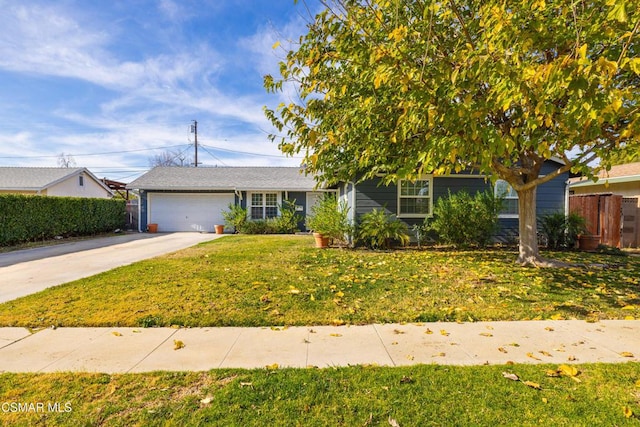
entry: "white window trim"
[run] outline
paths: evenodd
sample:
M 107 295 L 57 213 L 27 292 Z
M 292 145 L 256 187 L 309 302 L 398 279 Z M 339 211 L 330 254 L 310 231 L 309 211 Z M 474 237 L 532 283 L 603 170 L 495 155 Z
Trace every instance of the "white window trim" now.
M 397 218 L 429 218 L 433 217 L 433 175 L 423 175 L 416 179 L 414 182 L 418 180 L 427 181 L 429 182 L 429 193 L 428 197 L 421 197 L 429 200 L 429 214 L 411 214 L 401 213 L 401 199 L 408 198 L 421 198 L 414 196 L 401 196 L 401 185 L 403 181 L 412 181 L 410 180 L 398 180 L 397 185 Z
M 279 217 L 281 213 L 280 211 L 280 207 L 282 204 L 282 193 L 279 191 L 257 191 L 255 192 L 247 192 L 247 204 L 248 216 L 250 220 L 263 220 L 267 219 L 265 216 L 265 209 L 266 205 L 264 204 L 266 200 L 266 194 L 276 194 L 277 198 L 276 204 L 277 212 L 277 217 Z M 252 219 L 252 207 L 254 207 L 252 203 L 252 194 L 262 194 L 263 204 L 259 206 L 263 209 L 263 217 L 260 219 Z M 257 204 L 255 207 L 258 207 Z
M 501 213 L 497 216 L 500 218 L 504 218 L 508 219 L 509 218 L 518 219 L 519 217 L 519 212 L 518 214 L 508 213 Z M 498 182 L 501 181 L 507 183 L 505 184 L 509 186 L 509 188 L 512 188 L 508 182 L 504 180 L 500 179 L 498 179 L 494 185 L 494 194 L 496 197 L 501 196 L 501 195 L 497 193 L 498 186 Z M 515 197 L 508 197 L 504 196 L 505 201 L 506 200 L 518 200 L 517 193 L 516 193 Z

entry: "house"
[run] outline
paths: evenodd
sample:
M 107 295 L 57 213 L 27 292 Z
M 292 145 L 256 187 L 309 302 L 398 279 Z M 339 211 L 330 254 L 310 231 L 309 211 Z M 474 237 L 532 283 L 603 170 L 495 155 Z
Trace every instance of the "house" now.
M 598 175 L 599 181 L 595 182 L 584 177 L 572 178 L 570 188 L 572 194 L 580 194 L 611 193 L 621 195 L 630 198 L 636 198 L 640 197 L 640 162 L 631 163 L 613 166 L 609 171 L 601 171 Z
M 488 190 L 505 197 L 505 207 L 499 218 L 500 230 L 496 239 L 504 241 L 515 239 L 518 235 L 518 201 L 516 192 L 504 181 L 498 180 L 494 186 L 486 176 L 475 173 L 461 173 L 443 176 L 425 175 L 415 182 L 403 180 L 390 185 L 380 185 L 382 177 L 358 182 L 345 182 L 338 185 L 339 196 L 348 206 L 351 221 L 357 221 L 364 214 L 374 209 L 382 209 L 406 223 L 410 228 L 416 224 L 420 224 L 428 217 L 432 217 L 435 204 L 439 198 L 448 196 L 449 192 L 453 193 L 464 190 L 471 194 Z M 539 217 L 547 213 L 561 212 L 568 213 L 568 174 L 565 174 L 537 187 L 537 211 Z M 541 176 L 558 168 L 558 162 L 551 160 L 542 165 Z
M 303 218 L 310 212 L 310 208 L 324 192 L 329 190 L 316 189 L 316 180 L 297 167 L 156 167 L 129 184 L 126 189 L 136 189 L 139 193 L 139 231 L 147 230 L 148 224 L 158 224 L 159 232 L 184 231 L 213 232 L 215 224 L 224 224 L 222 212 L 228 209 L 229 204 L 235 204 L 247 209 L 251 219 L 265 219 L 279 215 L 279 209 L 284 201 L 294 202 L 297 213 Z M 303 227 L 303 220 L 299 226 Z
M 113 194 L 109 188 L 96 177 L 86 168 L 58 168 L 36 167 L 0 167 L 0 194 L 18 194 L 68 197 L 111 198 Z

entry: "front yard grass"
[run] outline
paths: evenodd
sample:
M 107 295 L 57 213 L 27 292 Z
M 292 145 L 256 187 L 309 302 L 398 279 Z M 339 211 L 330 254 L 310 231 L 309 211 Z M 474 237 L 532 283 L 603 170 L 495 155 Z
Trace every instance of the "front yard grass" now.
M 394 420 L 401 426 L 483 425 L 554 426 L 638 425 L 640 410 L 640 363 L 575 365 L 579 372 L 577 377 L 548 377 L 547 370 L 556 370 L 556 365 L 483 366 L 467 367 L 424 365 L 396 368 L 366 366 L 322 369 L 234 370 L 216 370 L 208 372 L 159 373 L 115 375 L 67 373 L 53 374 L 0 374 L 0 400 L 8 409 L 0 412 L 0 424 L 21 426 L 44 425 L 94 425 L 117 426 L 145 425 L 288 426 L 390 426 Z M 44 411 L 31 413 L 12 411 L 9 403 L 42 403 Z M 520 382 L 503 378 L 503 372 L 518 375 Z M 49 404 L 60 411 L 49 410 Z
M 515 264 L 516 253 L 506 250 L 468 251 L 403 249 L 392 251 L 374 251 L 337 249 L 317 250 L 310 236 L 229 236 L 165 256 L 144 261 L 60 286 L 0 305 L 0 326 L 21 326 L 35 328 L 54 326 L 246 326 L 356 324 L 400 322 L 553 319 L 609 319 L 640 318 L 640 258 L 569 252 L 547 253 L 548 257 L 587 265 L 579 268 L 549 269 L 521 268 Z

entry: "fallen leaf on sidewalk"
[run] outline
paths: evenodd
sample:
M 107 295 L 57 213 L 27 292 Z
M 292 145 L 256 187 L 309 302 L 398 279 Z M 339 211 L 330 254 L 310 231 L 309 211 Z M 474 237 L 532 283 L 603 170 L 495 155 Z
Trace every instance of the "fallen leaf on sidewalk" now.
M 405 332 L 398 329 L 394 329 L 393 333 L 396 334 L 405 334 Z
M 342 337 L 342 334 L 336 333 L 331 333 L 330 336 L 335 337 Z
M 185 346 L 185 344 L 180 340 L 174 340 L 174 350 L 178 350 L 184 348 Z
M 485 337 L 493 337 L 493 334 L 489 333 L 485 333 L 487 332 L 483 333 L 478 334 Z
M 509 352 L 504 348 L 503 347 L 499 347 L 498 350 L 499 351 L 506 354 L 507 353 Z
M 539 353 L 544 355 L 545 356 L 550 357 L 554 357 L 551 354 L 545 351 L 539 351 Z
M 123 335 L 120 332 L 114 331 L 113 330 L 112 335 L 119 337 Z
M 533 359 L 536 360 L 540 361 L 541 359 L 537 357 L 534 355 L 532 355 L 534 354 L 530 352 L 528 353 L 527 354 L 528 357 Z
M 440 329 L 440 334 L 444 336 L 449 336 L 450 334 L 450 333 L 443 329 L 441 331 Z
M 620 354 L 621 356 L 626 357 L 633 358 L 634 356 L 634 354 L 630 352 L 621 352 Z
M 427 329 L 425 332 L 425 334 L 433 334 L 433 331 L 428 328 Z
M 279 367 L 278 363 L 275 363 L 264 367 L 268 370 L 277 370 Z
M 545 327 L 545 330 L 550 331 L 554 331 L 554 328 L 550 327 Z

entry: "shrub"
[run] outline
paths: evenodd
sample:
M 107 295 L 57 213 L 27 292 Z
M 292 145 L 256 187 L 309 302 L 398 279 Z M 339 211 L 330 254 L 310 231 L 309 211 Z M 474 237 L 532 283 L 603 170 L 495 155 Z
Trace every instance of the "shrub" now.
M 112 231 L 124 227 L 126 218 L 126 202 L 122 200 L 90 198 L 35 196 L 11 194 L 0 195 L 0 244 L 7 245 L 43 239 L 48 239 L 57 236 L 73 236 L 90 235 L 102 232 Z
M 374 249 L 379 248 L 388 249 L 394 241 L 400 242 L 403 246 L 408 244 L 410 239 L 407 226 L 404 223 L 393 216 L 388 214 L 383 210 L 374 209 L 363 215 L 360 222 L 357 233 L 359 241 L 363 242 L 367 246 Z
M 434 208 L 434 217 L 429 223 L 429 227 L 436 232 L 441 240 L 446 243 L 458 246 L 465 246 L 474 245 L 483 247 L 490 243 L 493 236 L 497 231 L 499 226 L 498 217 L 499 213 L 502 208 L 503 198 L 494 196 L 493 192 L 487 191 L 477 193 L 472 197 L 467 191 L 463 190 L 453 194 L 449 192 L 448 198 L 439 198 Z
M 242 232 L 243 227 L 247 223 L 248 219 L 248 213 L 247 209 L 235 204 L 236 203 L 232 203 L 228 205 L 228 211 L 221 211 L 226 225 L 234 228 L 235 232 Z
M 273 228 L 275 233 L 282 234 L 292 234 L 298 231 L 298 224 L 301 220 L 301 217 L 295 211 L 295 201 L 289 201 L 285 200 L 279 207 L 280 214 L 278 217 L 268 220 Z
M 542 217 L 540 222 L 542 233 L 546 236 L 549 249 L 572 248 L 576 246 L 578 235 L 584 233 L 586 229 L 586 220 L 581 216 L 573 212 L 567 216 L 560 212 L 547 214 Z
M 313 231 L 321 234 L 331 239 L 341 240 L 345 240 L 350 233 L 350 227 L 348 219 L 348 208 L 344 202 L 339 202 L 334 194 L 330 193 L 325 193 L 319 202 L 311 208 L 310 215 L 306 216 L 306 226 Z

